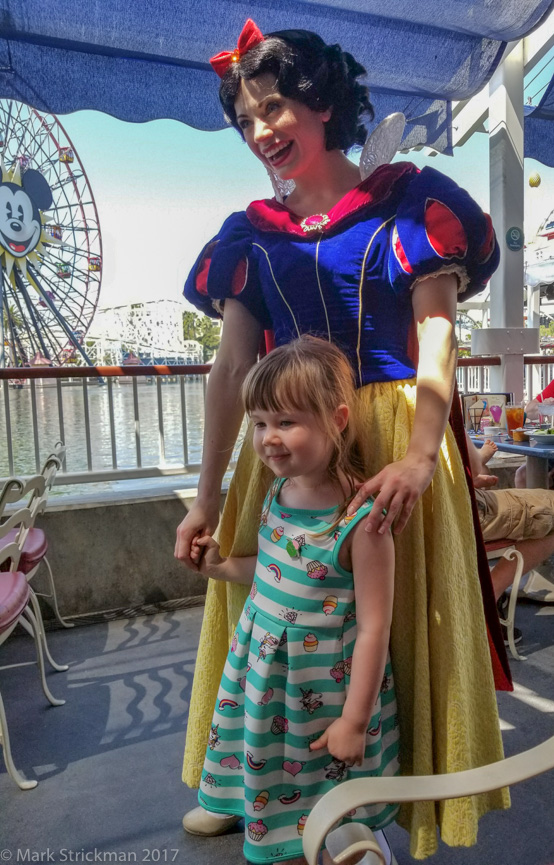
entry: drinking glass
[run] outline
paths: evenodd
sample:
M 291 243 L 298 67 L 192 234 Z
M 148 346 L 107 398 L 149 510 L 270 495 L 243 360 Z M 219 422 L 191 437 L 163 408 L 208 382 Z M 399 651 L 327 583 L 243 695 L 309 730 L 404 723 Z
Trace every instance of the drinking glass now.
M 506 406 L 505 411 L 508 434 L 512 437 L 513 430 L 523 426 L 524 418 L 524 409 L 519 406 Z

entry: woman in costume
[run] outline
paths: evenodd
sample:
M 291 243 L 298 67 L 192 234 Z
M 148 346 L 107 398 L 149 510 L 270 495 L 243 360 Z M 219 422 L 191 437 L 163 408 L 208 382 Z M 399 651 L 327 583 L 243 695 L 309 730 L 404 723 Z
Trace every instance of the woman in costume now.
M 492 665 L 478 574 L 470 498 L 460 451 L 448 422 L 456 370 L 455 302 L 481 291 L 499 262 L 492 224 L 466 192 L 438 171 L 404 162 L 378 167 L 366 180 L 344 153 L 366 139 L 365 121 L 373 117 L 367 89 L 358 79 L 365 71 L 351 56 L 307 31 L 285 31 L 265 36 L 248 21 L 236 49 L 211 59 L 221 79 L 220 98 L 226 115 L 253 153 L 281 182 L 295 181 L 285 204 L 274 199 L 253 202 L 245 212 L 233 213 L 202 252 L 185 285 L 185 296 L 207 314 L 223 314 L 222 342 L 208 383 L 203 465 L 197 500 L 177 532 L 176 556 L 192 567 L 191 548 L 194 539 L 217 530 L 223 556 L 255 555 L 261 507 L 272 478 L 245 440 L 219 523 L 220 486 L 243 416 L 239 393 L 246 372 L 256 360 L 264 331 L 272 331 L 277 346 L 308 332 L 338 344 L 346 353 L 356 374 L 358 423 L 362 433 L 367 481 L 360 491 L 360 501 L 374 494 L 377 502 L 366 522 L 368 530 L 384 532 L 395 522 L 396 586 L 391 644 L 401 735 L 400 765 L 404 775 L 458 771 L 502 759 Z M 220 677 L 234 629 L 245 599 L 245 590 L 210 580 L 191 702 L 183 778 L 189 786 L 198 787 Z M 478 818 L 490 809 L 508 807 L 507 793 L 500 791 L 441 804 L 417 803 L 401 811 L 399 822 L 411 832 L 411 854 L 421 859 L 437 850 L 436 821 L 448 845 L 475 844 Z M 204 835 L 218 834 L 234 822 L 195 808 L 183 821 L 187 831 Z M 493 605 L 488 631 L 501 638 L 490 585 L 484 589 Z

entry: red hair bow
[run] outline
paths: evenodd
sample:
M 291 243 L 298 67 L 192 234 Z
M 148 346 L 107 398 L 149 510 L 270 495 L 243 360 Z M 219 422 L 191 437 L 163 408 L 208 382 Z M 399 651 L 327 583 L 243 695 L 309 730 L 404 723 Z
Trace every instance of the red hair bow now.
M 228 70 L 232 63 L 236 62 L 252 48 L 264 41 L 264 36 L 252 19 L 248 19 L 245 24 L 238 40 L 237 48 L 231 52 L 227 51 L 221 52 L 210 59 L 210 64 L 219 77 L 222 78 Z

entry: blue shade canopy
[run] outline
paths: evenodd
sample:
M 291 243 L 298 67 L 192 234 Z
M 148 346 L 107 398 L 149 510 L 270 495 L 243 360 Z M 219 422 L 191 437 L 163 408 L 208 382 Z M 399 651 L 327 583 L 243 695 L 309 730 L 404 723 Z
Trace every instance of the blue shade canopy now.
M 449 100 L 469 98 L 487 82 L 502 54 L 507 41 L 521 38 L 540 23 L 554 5 L 554 0 L 473 0 L 330 0 L 201 0 L 103 0 L 0 0 L 0 97 L 17 99 L 44 111 L 62 114 L 81 109 L 95 109 L 132 122 L 171 117 L 199 129 L 214 130 L 224 126 L 217 95 L 217 79 L 208 64 L 209 56 L 234 47 L 245 20 L 251 16 L 264 32 L 292 28 L 315 29 L 326 41 L 339 43 L 367 68 L 378 121 L 392 111 L 404 111 L 408 118 L 406 146 L 426 143 L 444 151 L 449 149 Z
M 548 166 L 554 167 L 554 77 L 550 82 L 539 104 L 536 108 L 525 107 L 524 134 L 524 156 L 535 159 Z

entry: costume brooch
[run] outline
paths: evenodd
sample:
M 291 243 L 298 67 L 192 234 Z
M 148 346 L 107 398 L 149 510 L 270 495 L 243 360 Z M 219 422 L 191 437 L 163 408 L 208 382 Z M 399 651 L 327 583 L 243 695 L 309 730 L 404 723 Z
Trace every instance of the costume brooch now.
M 329 216 L 326 214 L 314 214 L 305 218 L 300 222 L 300 226 L 305 233 L 321 230 L 331 221 Z

